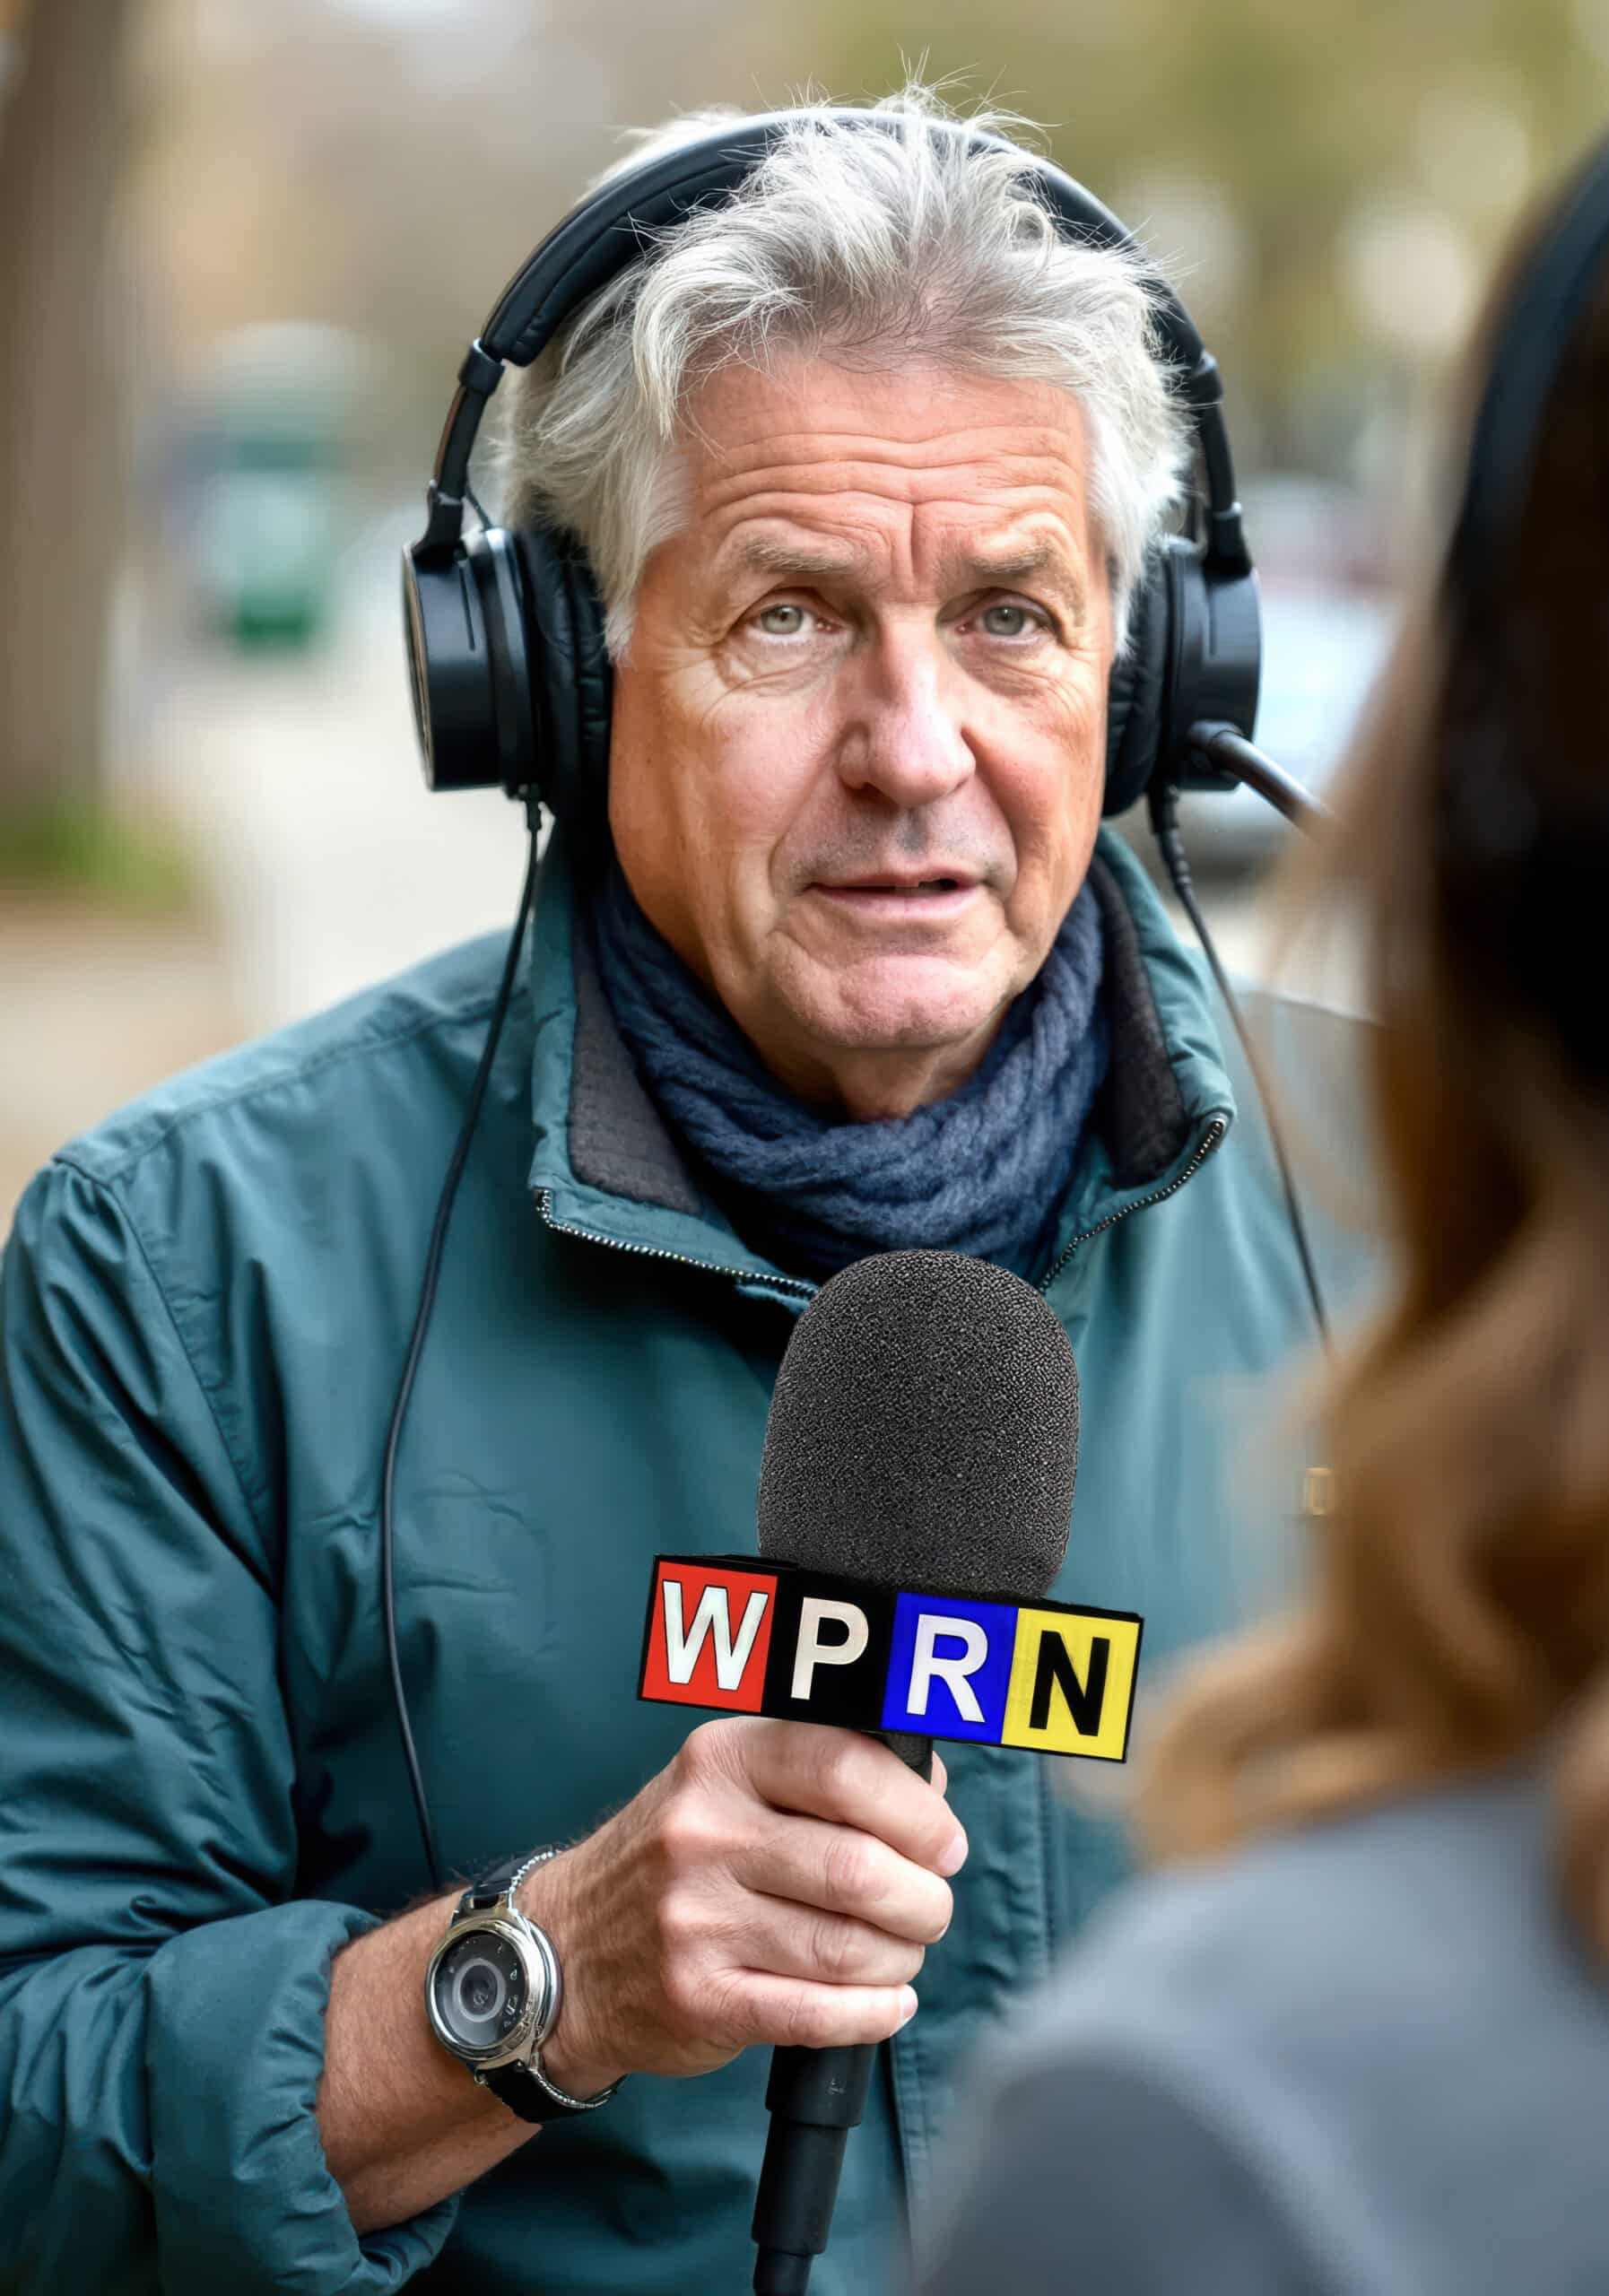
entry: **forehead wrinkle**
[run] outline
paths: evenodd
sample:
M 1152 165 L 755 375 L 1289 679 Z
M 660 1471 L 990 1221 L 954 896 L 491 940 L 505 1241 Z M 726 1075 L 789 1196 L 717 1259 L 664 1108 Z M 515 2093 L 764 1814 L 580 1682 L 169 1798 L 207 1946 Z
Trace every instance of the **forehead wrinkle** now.
M 804 457 L 788 457 L 776 439 L 756 443 L 752 454 L 725 450 L 718 457 L 706 456 L 694 481 L 696 491 L 715 507 L 747 491 L 767 488 L 804 492 L 863 491 L 884 495 L 897 491 L 888 482 L 903 478 L 905 499 L 932 499 L 926 490 L 947 480 L 982 480 L 1008 487 L 1053 483 L 1046 464 L 1067 474 L 1068 491 L 1082 497 L 1084 476 L 1078 458 L 1063 441 L 1045 442 L 982 445 L 969 453 L 960 442 L 946 442 L 946 452 L 917 457 L 854 434 L 834 448 L 813 439 L 822 450 Z
M 970 463 L 996 455 L 1013 458 L 1047 457 L 1076 463 L 1083 442 L 1081 430 L 1049 423 L 1008 421 L 995 424 L 944 425 L 928 432 L 894 437 L 878 434 L 863 424 L 843 428 L 820 423 L 790 430 L 772 424 L 755 430 L 752 437 L 717 439 L 707 430 L 698 433 L 698 445 L 708 458 L 733 466 L 750 457 L 803 456 L 818 459 L 842 454 L 848 447 L 854 459 L 926 464 Z
M 953 585 L 967 581 L 1004 584 L 1048 574 L 1070 580 L 1072 572 L 1062 551 L 1050 539 L 991 547 L 988 544 L 940 545 L 935 560 L 942 579 Z M 740 570 L 770 574 L 829 577 L 853 575 L 863 564 L 867 553 L 852 546 L 842 549 L 798 542 L 764 532 L 738 531 L 736 538 L 723 547 L 718 559 L 723 565 L 729 561 Z
M 738 530 L 718 552 L 717 562 L 721 570 L 731 570 L 787 577 L 829 578 L 850 577 L 863 569 L 867 553 L 855 547 L 835 548 L 830 544 L 796 541 L 770 533 Z
M 901 506 L 914 514 L 901 547 L 886 532 L 839 537 L 784 531 L 793 521 L 784 501 L 743 496 L 745 514 L 718 546 L 710 571 L 718 582 L 727 582 L 744 573 L 804 581 L 886 578 L 885 552 L 891 543 L 914 568 L 929 552 L 924 549 L 920 531 L 943 512 L 958 513 L 962 526 L 981 506 L 969 500 L 944 499 Z M 944 532 L 930 546 L 935 578 L 940 588 L 949 593 L 1042 580 L 1064 598 L 1080 621 L 1087 611 L 1087 583 L 1076 559 L 1056 533 L 1010 532 L 1024 515 L 1037 526 L 1048 514 L 1059 527 L 1063 521 L 1062 505 L 1040 503 L 1011 517 L 1005 534 L 969 539 L 964 534 Z M 886 513 L 888 503 L 878 497 L 872 507 Z
M 812 516 L 824 500 L 841 503 L 847 516 L 871 510 L 875 517 L 895 508 L 929 517 L 948 513 L 966 519 L 1053 517 L 1079 526 L 1086 510 L 1082 485 L 1063 491 L 1038 464 L 1019 474 L 970 465 L 947 465 L 938 476 L 949 483 L 927 488 L 868 483 L 869 471 L 834 465 L 812 473 L 794 469 L 730 473 L 697 489 L 691 507 L 693 522 L 726 521 L 735 511 L 740 518 L 787 521 L 799 514 L 789 505 L 808 503 Z
M 863 440 L 856 463 L 825 460 L 813 467 L 778 463 L 772 451 L 746 468 L 705 466 L 692 490 L 691 523 L 737 530 L 743 524 L 769 520 L 813 528 L 823 509 L 856 526 L 883 526 L 891 509 L 907 510 L 924 519 L 956 517 L 963 523 L 1037 521 L 1048 515 L 1076 535 L 1083 530 L 1087 510 L 1082 471 L 1074 464 L 1064 486 L 1059 471 L 1047 471 L 1043 458 L 1027 452 L 997 455 L 992 462 L 944 462 L 916 472 L 896 457 L 867 457 Z M 834 535 L 811 546 L 823 550 L 839 546 Z M 726 546 L 718 544 L 718 557 L 726 560 Z

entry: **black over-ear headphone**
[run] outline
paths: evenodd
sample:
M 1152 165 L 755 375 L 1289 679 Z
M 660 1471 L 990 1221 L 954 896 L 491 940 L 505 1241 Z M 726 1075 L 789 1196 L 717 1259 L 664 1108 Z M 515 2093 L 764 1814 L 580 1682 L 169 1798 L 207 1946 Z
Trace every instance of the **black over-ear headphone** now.
M 1438 900 L 1469 964 L 1535 1014 L 1585 1073 L 1609 1081 L 1609 1027 L 1602 987 L 1601 929 L 1604 887 L 1609 883 L 1609 796 L 1597 755 L 1578 761 L 1548 753 L 1546 772 L 1535 769 L 1551 736 L 1535 725 L 1538 677 L 1545 676 L 1532 607 L 1515 589 L 1516 555 L 1551 402 L 1609 258 L 1609 142 L 1591 152 L 1558 202 L 1537 248 L 1511 287 L 1496 328 L 1445 565 L 1441 596 L 1449 648 L 1447 721 L 1435 821 Z M 1605 474 L 1583 470 L 1580 481 L 1601 505 Z
M 605 809 L 611 686 L 601 604 L 585 554 L 573 538 L 544 531 L 464 530 L 469 459 L 486 403 L 508 365 L 526 366 L 585 302 L 648 249 L 650 237 L 744 183 L 787 126 L 802 118 L 886 131 L 891 115 L 844 109 L 774 114 L 735 122 L 610 182 L 560 222 L 509 284 L 464 361 L 429 488 L 427 531 L 404 553 L 404 603 L 414 709 L 427 782 L 436 790 L 498 786 L 568 822 L 596 828 Z M 1261 629 L 1256 576 L 1244 542 L 1217 365 L 1177 297 L 1158 282 L 1161 347 L 1193 425 L 1199 459 L 1192 527 L 1153 553 L 1132 608 L 1130 646 L 1109 679 L 1105 812 L 1118 813 L 1140 797 L 1159 772 L 1178 786 L 1228 787 L 1190 743 L 1190 730 L 1205 722 L 1252 734 L 1259 685 Z M 1129 250 L 1135 242 L 1113 215 L 1077 183 L 1049 163 L 1021 152 L 1023 174 L 1068 238 Z M 961 137 L 977 151 L 1015 149 L 962 123 L 931 121 L 928 133 Z

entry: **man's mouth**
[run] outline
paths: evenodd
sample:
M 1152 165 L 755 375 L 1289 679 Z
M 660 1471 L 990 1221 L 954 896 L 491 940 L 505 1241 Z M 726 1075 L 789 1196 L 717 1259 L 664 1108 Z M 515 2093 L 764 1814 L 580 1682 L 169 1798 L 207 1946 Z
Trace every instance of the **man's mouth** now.
M 920 877 L 895 876 L 869 876 L 854 880 L 822 883 L 818 889 L 828 892 L 911 895 L 952 892 L 970 889 L 976 880 L 962 874 L 936 874 Z
M 961 874 L 936 873 L 924 876 L 883 875 L 837 881 L 820 880 L 810 889 L 822 899 L 828 909 L 856 928 L 879 932 L 909 930 L 925 936 L 935 932 L 946 934 L 960 924 L 979 895 L 979 880 Z

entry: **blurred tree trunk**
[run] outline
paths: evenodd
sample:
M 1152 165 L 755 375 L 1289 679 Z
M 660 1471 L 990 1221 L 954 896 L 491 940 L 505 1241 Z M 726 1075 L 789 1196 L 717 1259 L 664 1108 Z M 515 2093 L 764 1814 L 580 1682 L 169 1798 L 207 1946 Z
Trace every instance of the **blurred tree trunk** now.
M 13 34 L 22 56 L 0 100 L 0 810 L 92 799 L 99 780 L 107 625 L 124 503 L 111 315 L 120 305 L 108 275 L 109 233 L 126 137 L 125 40 L 130 0 L 35 0 Z

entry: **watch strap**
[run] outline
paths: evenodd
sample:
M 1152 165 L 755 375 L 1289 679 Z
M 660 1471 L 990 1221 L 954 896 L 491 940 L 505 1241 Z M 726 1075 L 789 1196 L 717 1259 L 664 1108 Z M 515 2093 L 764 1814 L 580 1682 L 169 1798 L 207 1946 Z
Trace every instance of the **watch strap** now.
M 561 2090 L 533 2062 L 526 2065 L 513 2064 L 475 2075 L 484 2086 L 525 2121 L 538 2124 L 588 2114 L 610 2100 L 622 2083 L 618 2080 L 590 2099 L 575 2099 Z
M 530 1856 L 502 1860 L 465 1889 L 459 1900 L 454 1918 L 461 1918 L 473 1912 L 491 1910 L 507 1897 L 511 1905 L 514 1892 L 527 1873 L 559 1854 L 555 1845 Z
M 550 2080 L 535 2059 L 526 2064 L 516 2063 L 474 2074 L 476 2080 L 524 2120 L 535 2124 L 586 2115 L 610 2100 L 622 2083 L 618 2080 L 590 2099 L 573 2098 Z M 505 1859 L 463 1892 L 455 1917 L 491 1910 L 506 1900 L 512 1909 L 515 1892 L 528 1873 L 558 1854 L 556 1845 L 520 1859 Z

